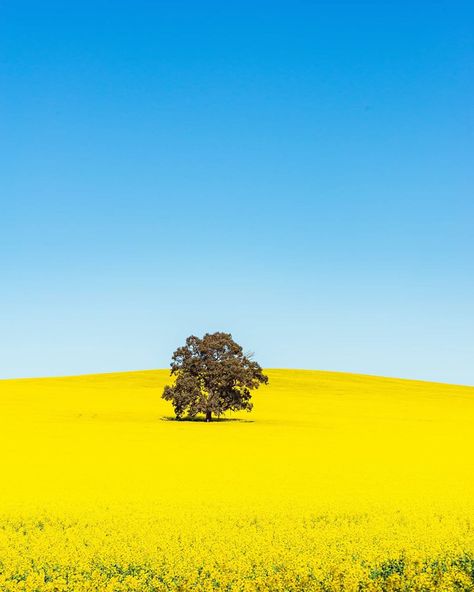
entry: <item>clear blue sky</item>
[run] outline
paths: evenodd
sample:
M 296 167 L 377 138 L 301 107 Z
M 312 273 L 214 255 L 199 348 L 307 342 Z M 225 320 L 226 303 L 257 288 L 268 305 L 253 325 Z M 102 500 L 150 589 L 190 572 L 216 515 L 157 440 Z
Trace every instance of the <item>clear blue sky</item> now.
M 337 370 L 474 384 L 474 213 L 473 118 L 474 8 L 471 2 L 205 1 L 41 1 L 3 0 L 0 5 L 0 377 L 30 376 L 167 367 L 172 352 L 190 333 L 227 330 L 265 366 Z

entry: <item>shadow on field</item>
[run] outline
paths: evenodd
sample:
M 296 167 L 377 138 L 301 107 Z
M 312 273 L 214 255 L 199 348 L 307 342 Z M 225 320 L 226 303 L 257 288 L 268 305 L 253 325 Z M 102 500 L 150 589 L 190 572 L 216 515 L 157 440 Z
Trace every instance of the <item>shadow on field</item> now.
M 206 422 L 205 417 L 186 417 L 178 419 L 173 416 L 162 416 L 160 419 L 163 421 L 169 421 L 179 423 L 191 422 L 200 423 L 225 423 L 229 422 L 248 423 L 254 423 L 254 420 L 249 419 L 233 418 L 213 418 L 211 422 Z

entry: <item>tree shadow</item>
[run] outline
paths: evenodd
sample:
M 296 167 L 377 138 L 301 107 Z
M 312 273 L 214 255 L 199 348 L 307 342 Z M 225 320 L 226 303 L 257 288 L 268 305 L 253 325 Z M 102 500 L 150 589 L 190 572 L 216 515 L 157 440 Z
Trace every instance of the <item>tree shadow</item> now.
M 254 423 L 254 420 L 250 419 L 235 418 L 217 417 L 213 417 L 211 421 L 207 422 L 205 417 L 185 417 L 178 419 L 174 416 L 162 416 L 160 419 L 163 421 L 169 421 L 179 423 L 193 422 L 193 423 L 225 423 L 229 422 L 248 423 Z

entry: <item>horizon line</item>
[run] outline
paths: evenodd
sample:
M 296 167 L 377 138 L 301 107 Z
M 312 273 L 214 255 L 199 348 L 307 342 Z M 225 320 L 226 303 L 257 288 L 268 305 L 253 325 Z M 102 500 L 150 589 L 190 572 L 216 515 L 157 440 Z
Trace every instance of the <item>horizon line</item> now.
M 271 367 L 265 368 L 264 366 L 263 371 L 282 371 L 305 372 L 311 372 L 325 374 L 335 374 L 376 379 L 412 382 L 422 383 L 437 384 L 470 388 L 474 388 L 474 385 L 465 384 L 423 379 L 381 375 L 375 374 L 335 370 L 328 370 L 309 368 Z M 13 381 L 18 381 L 49 380 L 73 378 L 83 378 L 97 376 L 109 376 L 123 374 L 132 374 L 162 372 L 169 372 L 169 368 L 153 368 L 151 369 L 140 369 L 97 372 L 87 372 L 75 374 L 65 374 L 55 375 L 0 378 L 0 382 Z

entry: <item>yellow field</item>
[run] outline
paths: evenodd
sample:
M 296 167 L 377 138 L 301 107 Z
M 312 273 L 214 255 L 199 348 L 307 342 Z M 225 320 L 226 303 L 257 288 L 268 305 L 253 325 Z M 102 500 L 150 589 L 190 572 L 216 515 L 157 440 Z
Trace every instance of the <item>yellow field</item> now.
M 0 381 L 0 440 L 2 456 L 0 491 L 0 591 L 53 591 L 270 590 L 274 591 L 349 590 L 474 590 L 474 388 L 324 372 L 269 370 L 270 385 L 255 392 L 253 413 L 232 416 L 236 420 L 210 423 L 168 421 L 172 408 L 159 398 L 169 373 L 156 371 L 63 378 Z

